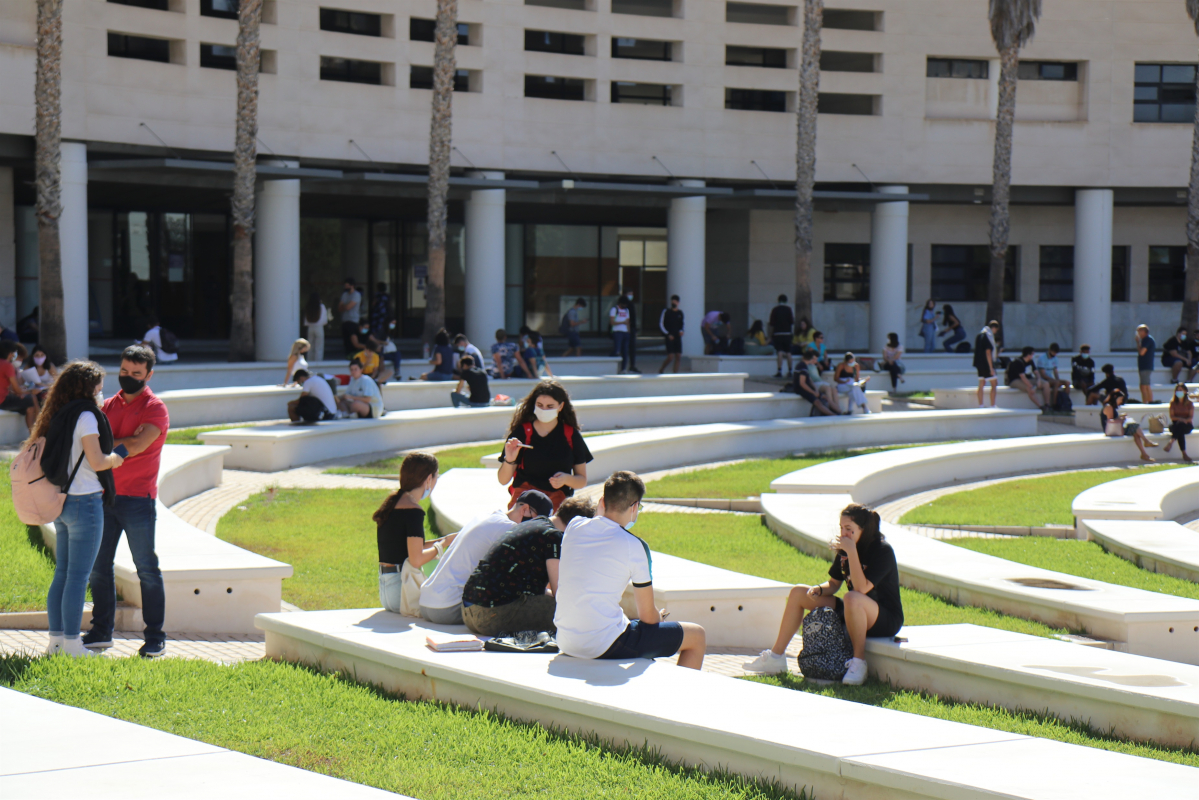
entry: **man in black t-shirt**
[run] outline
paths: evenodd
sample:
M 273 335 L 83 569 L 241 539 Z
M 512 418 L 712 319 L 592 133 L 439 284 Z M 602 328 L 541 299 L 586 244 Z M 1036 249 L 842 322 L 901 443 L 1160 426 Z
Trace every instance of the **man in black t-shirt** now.
M 660 318 L 659 325 L 665 339 L 666 358 L 658 370 L 659 374 L 663 373 L 670 362 L 674 361 L 674 373 L 678 373 L 680 368 L 682 348 L 682 338 L 684 330 L 684 313 L 679 307 L 680 299 L 678 295 L 672 295 L 669 308 L 663 310 Z
M 1006 385 L 1010 387 L 1020 389 L 1026 392 L 1035 406 L 1043 407 L 1035 392 L 1035 386 L 1031 378 L 1032 364 L 1035 351 L 1033 347 L 1027 346 L 1022 349 L 1021 356 L 1012 360 L 1008 366 L 1006 373 Z
M 1180 381 L 1180 376 L 1183 372 L 1187 372 L 1187 380 L 1193 380 L 1197 370 L 1193 354 L 1185 327 L 1179 327 L 1174 336 L 1166 341 L 1162 349 L 1162 365 L 1171 369 L 1171 382 L 1176 383 Z
M 1080 353 L 1071 359 L 1071 377 L 1073 387 L 1086 394 L 1094 383 L 1094 376 L 1095 364 L 1090 355 L 1090 344 L 1083 344 L 1080 348 Z
M 1125 380 L 1115 375 L 1113 364 L 1104 364 L 1101 369 L 1105 379 L 1089 388 L 1086 400 L 1086 405 L 1096 405 L 1112 391 L 1117 389 L 1127 396 L 1128 388 Z
M 485 372 L 476 365 L 472 356 L 464 355 L 459 358 L 458 366 L 454 370 L 454 375 L 459 379 L 457 387 L 451 394 L 452 403 L 456 409 L 464 404 L 473 408 L 490 406 L 490 394 L 488 378 Z M 465 384 L 470 390 L 469 398 L 462 393 Z
M 788 368 L 788 376 L 792 375 L 793 369 L 790 349 L 792 334 L 794 326 L 794 315 L 792 310 L 787 304 L 787 296 L 781 293 L 778 297 L 778 304 L 771 311 L 769 316 L 768 325 L 772 339 L 772 344 L 776 352 L 776 378 L 782 378 L 782 364 L 785 357 Z

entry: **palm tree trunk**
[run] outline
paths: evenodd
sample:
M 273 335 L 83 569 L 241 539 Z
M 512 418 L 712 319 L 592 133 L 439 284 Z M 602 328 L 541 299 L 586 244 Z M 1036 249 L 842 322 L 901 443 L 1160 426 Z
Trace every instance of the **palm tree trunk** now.
M 240 0 L 239 11 L 236 63 L 237 105 L 232 206 L 233 230 L 233 275 L 231 295 L 231 318 L 229 360 L 233 362 L 254 361 L 256 356 L 253 310 L 253 262 L 252 239 L 255 223 L 255 212 L 258 81 L 260 58 L 260 29 L 262 0 Z
M 812 321 L 811 258 L 812 254 L 813 194 L 815 175 L 817 120 L 817 102 L 819 83 L 823 0 L 804 0 L 804 24 L 797 104 L 796 189 L 795 236 L 796 255 L 795 264 L 795 317 Z
M 1012 141 L 1016 95 L 1019 47 L 1012 46 L 1000 50 L 1001 69 L 998 88 L 998 105 L 995 129 L 992 200 L 990 222 L 990 266 L 987 297 L 987 321 L 994 320 L 999 321 L 1001 338 L 1003 330 L 1004 281 L 1010 230 L 1009 202 L 1010 198 Z
M 60 363 L 65 359 L 67 350 L 59 223 L 61 212 L 61 73 L 63 0 L 38 0 L 35 95 L 35 161 L 36 209 L 39 249 L 39 320 L 40 342 L 52 360 Z
M 457 0 L 438 0 L 436 16 L 427 208 L 428 246 L 428 272 L 426 280 L 426 303 L 423 336 L 424 343 L 431 344 L 435 335 L 445 324 L 445 274 L 447 210 L 452 131 L 452 96 L 456 68 L 455 49 L 457 38 Z
M 1187 236 L 1187 252 L 1184 295 L 1180 324 L 1192 335 L 1199 329 L 1199 105 L 1197 103 L 1192 142 L 1192 159 L 1187 203 L 1188 215 L 1186 230 Z M 1197 72 L 1197 87 L 1199 87 L 1199 72 Z

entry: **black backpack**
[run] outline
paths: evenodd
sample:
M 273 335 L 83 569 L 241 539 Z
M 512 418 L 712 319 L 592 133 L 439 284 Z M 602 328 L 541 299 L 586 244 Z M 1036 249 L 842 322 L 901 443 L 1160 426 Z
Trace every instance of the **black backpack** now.
M 959 342 L 956 346 L 955 352 L 960 353 L 968 353 L 972 352 L 971 345 L 967 342 Z
M 1068 391 L 1064 390 L 1058 392 L 1055 401 L 1054 410 L 1060 412 L 1070 412 L 1073 410 L 1071 397 Z
M 573 328 L 570 323 L 569 315 L 569 311 L 564 313 L 561 319 L 559 327 L 559 334 L 564 336 L 569 334 Z
M 171 354 L 177 354 L 177 336 L 163 326 L 159 326 L 160 337 L 161 341 L 161 348 L 164 353 Z
M 805 678 L 810 680 L 841 681 L 847 670 L 846 662 L 853 658 L 853 648 L 844 623 L 833 608 L 821 607 L 804 616 L 802 628 L 802 649 L 798 657 L 798 665 Z

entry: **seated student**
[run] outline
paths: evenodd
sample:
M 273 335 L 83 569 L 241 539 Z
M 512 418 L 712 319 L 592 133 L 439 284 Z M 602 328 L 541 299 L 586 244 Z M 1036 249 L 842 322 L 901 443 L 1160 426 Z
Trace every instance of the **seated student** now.
M 362 363 L 358 358 L 353 358 L 349 367 L 351 379 L 344 394 L 337 398 L 337 407 L 344 415 L 361 418 L 379 418 L 383 416 L 383 408 L 380 390 L 373 380 L 363 372 Z
M 59 372 L 53 362 L 49 360 L 47 352 L 39 345 L 35 345 L 31 349 L 27 358 L 23 360 L 20 376 L 24 383 L 35 395 L 39 405 L 44 404 L 48 391 L 58 376 Z
M 1186 371 L 1192 379 L 1195 374 L 1196 365 L 1192 361 L 1193 356 L 1187 340 L 1187 328 L 1183 326 L 1177 329 L 1176 334 L 1164 343 L 1161 361 L 1162 365 L 1171 369 L 1171 380 L 1176 383 L 1180 380 L 1179 375 Z
M 840 415 L 839 403 L 831 385 L 822 380 L 817 363 L 817 354 L 815 348 L 808 348 L 803 354 L 800 368 L 794 372 L 794 389 L 797 394 L 809 401 L 820 414 L 828 416 Z
M 1130 419 L 1119 410 L 1126 400 L 1126 394 L 1122 391 L 1115 389 L 1108 393 L 1101 410 L 1100 421 L 1101 427 L 1105 434 L 1112 437 L 1125 436 L 1132 436 L 1140 453 L 1141 460 L 1147 462 L 1156 461 L 1147 454 L 1146 448 L 1154 448 L 1159 446 L 1146 438 L 1138 423 Z M 1115 422 L 1110 431 L 1108 425 Z
M 817 353 L 817 365 L 821 371 L 830 371 L 832 367 L 831 359 L 828 353 L 824 334 L 820 331 L 813 332 L 813 340 L 812 347 L 816 349 Z
M 487 374 L 476 366 L 474 358 L 468 355 L 464 355 L 459 358 L 458 367 L 453 371 L 458 380 L 457 388 L 451 393 L 451 400 L 455 409 L 464 405 L 474 408 L 490 406 L 490 392 Z M 471 389 L 469 397 L 461 392 L 466 385 Z
M 515 408 L 497 473 L 498 482 L 508 485 L 513 504 L 525 490 L 536 489 L 548 495 L 557 510 L 561 503 L 587 484 L 587 464 L 594 459 L 585 442 L 568 393 L 559 382 L 547 379 L 540 382 Z
M 865 383 L 869 381 L 870 375 L 863 381 L 860 375 L 860 365 L 856 362 L 855 355 L 851 352 L 846 352 L 843 361 L 837 367 L 834 373 L 837 393 L 848 396 L 848 411 L 851 415 L 855 407 L 860 407 L 863 414 L 870 414 L 865 392 L 863 388 Z
M 463 624 L 463 591 L 469 578 L 482 559 L 515 525 L 537 517 L 548 517 L 553 513 L 552 504 L 544 494 L 536 491 L 527 491 L 508 512 L 498 510 L 490 514 L 477 517 L 466 524 L 458 533 L 454 541 L 439 560 L 437 566 L 421 588 L 420 615 L 428 621 L 440 624 Z
M 1035 377 L 1032 372 L 1032 364 L 1034 353 L 1034 347 L 1026 346 L 1022 350 L 1021 356 L 1011 360 L 1006 372 L 1006 385 L 1010 387 L 1020 389 L 1026 392 L 1033 404 L 1045 410 L 1048 406 L 1042 405 L 1036 394 Z
M 701 669 L 705 652 L 705 629 L 694 623 L 664 622 L 654 603 L 650 549 L 645 542 L 630 532 L 636 521 L 645 487 L 640 477 L 629 471 L 616 471 L 604 483 L 604 494 L 593 519 L 576 519 L 567 528 L 562 540 L 557 608 L 554 619 L 557 630 L 556 639 L 561 651 L 569 656 L 588 659 L 627 659 L 668 657 L 678 652 L 678 666 Z M 632 582 L 639 619 L 629 621 L 619 604 L 628 583 Z
M 147 345 L 152 347 L 156 356 L 156 361 L 160 364 L 172 362 L 178 360 L 177 343 L 176 337 L 169 331 L 162 327 L 156 317 L 151 316 L 146 319 L 147 330 L 139 344 Z
M 1122 378 L 1115 375 L 1113 364 L 1104 364 L 1100 370 L 1104 375 L 1104 380 L 1091 386 L 1088 391 L 1086 401 L 1087 405 L 1095 405 L 1113 391 L 1120 390 L 1126 397 L 1128 390 L 1126 381 Z
M 1090 354 L 1090 345 L 1085 343 L 1081 345 L 1079 354 L 1071 358 L 1071 381 L 1074 388 L 1083 392 L 1084 396 L 1089 394 L 1090 389 L 1094 384 L 1095 363 Z
M 749 355 L 773 355 L 775 351 L 766 334 L 763 322 L 759 320 L 755 320 L 745 334 L 743 339 L 744 354 Z M 780 372 L 776 377 L 782 377 Z
M 439 465 L 436 457 L 429 453 L 418 452 L 409 454 L 404 458 L 399 471 L 399 489 L 387 497 L 372 517 L 377 526 L 377 541 L 379 572 L 379 595 L 381 605 L 389 611 L 401 614 L 402 572 L 405 561 L 418 568 L 442 554 L 447 546 L 455 540 L 455 533 L 430 542 L 425 540 L 424 518 L 425 513 L 419 502 L 430 494 L 437 482 Z
M 0 341 L 0 410 L 9 411 L 24 415 L 27 427 L 31 432 L 38 415 L 39 407 L 35 393 L 26 391 L 22 382 L 18 377 L 15 363 L 25 355 L 25 348 L 17 342 L 4 339 Z
M 288 402 L 287 408 L 289 419 L 294 422 L 303 421 L 308 422 L 335 419 L 337 414 L 337 402 L 333 389 L 327 381 L 318 375 L 314 376 L 304 369 L 297 369 L 293 375 L 294 382 L 302 387 L 302 392 L 299 398 Z
M 483 355 L 479 348 L 471 343 L 465 334 L 460 333 L 455 336 L 453 340 L 453 348 L 457 359 L 464 355 L 470 355 L 474 360 L 475 367 L 482 369 L 485 363 Z
M 1050 344 L 1048 350 L 1044 353 L 1037 355 L 1034 362 L 1036 378 L 1044 399 L 1044 405 L 1051 409 L 1056 408 L 1059 391 L 1069 392 L 1070 383 L 1060 378 L 1058 370 L 1057 357 L 1060 350 L 1059 345 L 1055 342 Z
M 500 328 L 496 332 L 496 342 L 492 345 L 490 350 L 494 364 L 491 371 L 493 376 L 498 379 L 521 378 L 529 376 L 522 356 L 516 343 L 507 341 L 508 337 L 506 331 Z
M 1186 441 L 1185 436 L 1193 431 L 1194 403 L 1189 399 L 1186 386 L 1182 383 L 1177 383 L 1168 409 L 1170 421 L 1168 429 L 1172 436 L 1171 441 L 1165 445 L 1163 452 L 1170 452 L 1174 442 L 1178 442 L 1183 461 L 1189 463 L 1193 462 L 1186 451 Z
M 448 332 L 443 328 L 436 332 L 431 356 L 428 363 L 434 366 L 432 370 L 421 375 L 420 379 L 424 381 L 446 381 L 453 380 L 456 354 L 451 346 Z
M 293 343 L 287 361 L 285 375 L 285 379 L 281 386 L 287 386 L 300 383 L 295 378 L 295 373 L 300 370 L 307 371 L 309 366 L 306 356 L 310 350 L 310 344 L 306 339 L 300 338 Z
M 815 332 L 807 318 L 800 318 L 796 324 L 794 333 L 792 337 L 791 350 L 792 355 L 801 356 L 813 343 L 814 336 Z
M 890 376 L 893 394 L 897 389 L 897 383 L 904 382 L 903 373 L 907 370 L 902 360 L 904 349 L 900 343 L 897 332 L 887 333 L 888 342 L 882 349 L 882 358 L 880 366 L 880 370 L 888 372 Z
M 553 517 L 546 518 L 542 495 L 536 517 L 517 525 L 489 550 L 471 574 L 462 592 L 462 617 L 469 630 L 479 635 L 492 636 L 523 631 L 554 631 L 555 597 L 559 587 L 559 562 L 563 531 L 575 517 L 591 518 L 595 513 L 590 500 L 580 497 L 564 501 Z
M 374 379 L 379 370 L 382 363 L 381 357 L 373 348 L 371 342 L 366 342 L 361 350 L 355 352 L 352 357 L 360 361 L 362 368 L 362 373 Z
M 830 579 L 820 586 L 797 585 L 790 591 L 777 639 L 772 649 L 762 651 L 758 658 L 743 665 L 747 672 L 770 674 L 788 671 L 785 650 L 801 625 L 804 613 L 822 607 L 833 607 L 845 623 L 853 649 L 853 657 L 847 664 L 848 669 L 843 679 L 843 684 L 860 685 L 866 680 L 865 643 L 866 638 L 889 638 L 897 634 L 904 624 L 896 556 L 880 530 L 881 520 L 877 512 L 856 503 L 848 505 L 841 513 L 838 549 L 828 573 Z M 849 589 L 843 600 L 835 596 L 844 581 Z
M 539 332 L 531 329 L 526 326 L 522 326 L 520 352 L 532 378 L 540 378 L 543 368 L 548 377 L 555 377 L 549 365 L 545 355 L 543 338 Z

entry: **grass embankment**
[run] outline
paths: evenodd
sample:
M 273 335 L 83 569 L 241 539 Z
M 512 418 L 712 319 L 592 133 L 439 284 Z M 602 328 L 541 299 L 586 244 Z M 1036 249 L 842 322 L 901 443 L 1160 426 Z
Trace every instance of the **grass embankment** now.
M 497 798 L 633 797 L 648 800 L 796 800 L 800 795 L 724 773 L 675 768 L 649 749 L 615 749 L 595 739 L 563 735 L 488 713 L 426 702 L 411 702 L 338 677 L 318 674 L 302 667 L 266 661 L 224 666 L 202 661 L 93 658 L 75 661 L 62 657 L 29 660 L 11 656 L 0 660 L 0 681 L 20 691 L 244 753 L 425 800 L 493 800 Z
M 46 606 L 46 597 L 55 569 L 55 561 L 42 542 L 40 532 L 20 522 L 12 505 L 8 461 L 0 461 L 0 612 L 10 612 L 44 610 Z
M 204 443 L 199 438 L 200 433 L 244 428 L 250 426 L 247 424 L 239 425 L 225 425 L 192 427 L 169 429 L 165 443 L 170 444 L 197 445 Z
M 909 525 L 975 525 L 1039 527 L 1046 525 L 1071 525 L 1074 521 L 1070 504 L 1080 492 L 1101 484 L 1147 472 L 1176 468 L 1175 464 L 1123 469 L 1074 472 L 1048 476 L 1023 478 L 992 485 L 945 495 L 904 514 L 899 523 Z
M 485 444 L 433 450 L 439 461 L 439 469 L 442 473 L 455 468 L 470 468 L 475 469 L 483 467 L 480 461 L 483 457 L 499 453 L 503 446 L 503 441 L 497 441 Z M 403 459 L 402 455 L 370 462 L 359 466 L 335 467 L 324 470 L 329 474 L 372 474 L 397 475 Z M 589 440 L 611 434 L 607 433 L 587 433 L 585 437 Z

